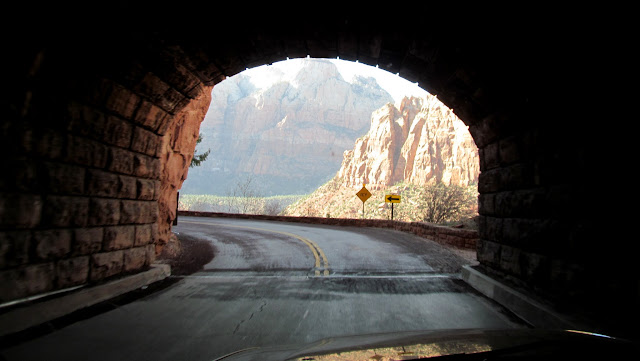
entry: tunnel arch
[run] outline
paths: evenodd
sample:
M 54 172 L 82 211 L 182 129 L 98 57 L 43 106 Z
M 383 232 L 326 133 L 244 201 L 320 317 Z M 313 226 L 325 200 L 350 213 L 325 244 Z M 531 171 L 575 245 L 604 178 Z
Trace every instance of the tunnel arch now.
M 637 302 L 639 284 L 626 266 L 615 261 L 613 248 L 597 247 L 606 231 L 588 209 L 589 192 L 601 178 L 589 177 L 591 131 L 572 119 L 560 119 L 549 111 L 567 89 L 574 89 L 561 72 L 566 63 L 557 41 L 517 27 L 518 41 L 497 31 L 471 26 L 450 27 L 439 23 L 425 27 L 419 22 L 397 27 L 378 27 L 357 18 L 338 18 L 328 21 L 308 20 L 291 32 L 289 27 L 269 27 L 262 21 L 236 32 L 209 33 L 195 26 L 187 31 L 121 31 L 91 33 L 91 41 L 67 38 L 65 33 L 50 34 L 44 39 L 10 44 L 14 56 L 6 74 L 8 94 L 2 101 L 5 116 L 2 125 L 2 150 L 11 156 L 3 160 L 0 207 L 2 301 L 140 271 L 153 262 L 164 223 L 157 210 L 162 191 L 163 152 L 178 153 L 186 163 L 194 149 L 175 150 L 170 144 L 188 114 L 193 114 L 211 86 L 248 68 L 296 57 L 337 58 L 357 61 L 396 73 L 437 96 L 467 124 L 480 152 L 479 206 L 480 220 L 478 259 L 486 271 L 535 290 L 567 307 L 572 304 L 617 320 L 626 308 L 602 310 L 603 305 L 612 306 L 611 294 L 627 306 Z M 611 275 L 624 273 L 623 281 L 609 283 Z M 612 244 L 624 246 L 624 240 L 614 239 Z

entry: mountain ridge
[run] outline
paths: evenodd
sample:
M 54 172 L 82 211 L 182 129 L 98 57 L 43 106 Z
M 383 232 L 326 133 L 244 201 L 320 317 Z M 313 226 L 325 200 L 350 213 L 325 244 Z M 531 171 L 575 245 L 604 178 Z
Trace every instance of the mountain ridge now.
M 261 187 L 260 191 L 265 195 L 309 193 L 332 177 L 340 167 L 344 150 L 352 147 L 355 139 L 367 132 L 371 112 L 394 99 L 372 78 L 356 76 L 351 83 L 343 78 L 335 64 L 327 60 L 301 59 L 297 71 L 286 76 L 280 69 L 274 68 L 265 76 L 277 80 L 270 87 L 260 87 L 260 81 L 253 82 L 251 77 L 241 73 L 222 82 L 213 89 L 211 105 L 200 129 L 203 139 L 198 149 L 212 149 L 209 158 L 202 166 L 190 169 L 188 179 L 184 184 L 181 192 L 185 194 L 224 194 L 245 176 L 253 174 Z

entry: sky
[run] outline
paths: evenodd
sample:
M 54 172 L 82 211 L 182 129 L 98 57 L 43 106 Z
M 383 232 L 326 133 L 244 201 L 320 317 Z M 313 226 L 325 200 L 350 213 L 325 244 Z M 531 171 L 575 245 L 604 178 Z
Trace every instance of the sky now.
M 325 59 L 330 61 L 336 65 L 342 76 L 346 81 L 350 82 L 353 77 L 357 75 L 375 78 L 378 83 L 385 90 L 390 93 L 397 104 L 404 96 L 423 96 L 429 93 L 422 89 L 415 83 L 410 82 L 397 75 L 384 70 L 361 63 L 336 59 Z M 268 66 L 265 65 L 245 70 L 243 74 L 250 76 L 253 84 L 260 88 L 268 86 L 283 78 L 275 72 L 265 71 Z M 274 63 L 269 66 L 281 70 L 284 74 L 284 78 L 291 77 L 303 66 L 303 59 L 292 59 Z

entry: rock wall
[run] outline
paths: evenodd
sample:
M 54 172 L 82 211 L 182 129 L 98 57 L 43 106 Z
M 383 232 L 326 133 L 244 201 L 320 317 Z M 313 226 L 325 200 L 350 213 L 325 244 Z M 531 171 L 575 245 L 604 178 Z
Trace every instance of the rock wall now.
M 159 215 L 158 228 L 158 239 L 156 243 L 156 253 L 159 254 L 163 252 L 170 257 L 180 252 L 180 246 L 176 238 L 172 236 L 171 229 L 173 221 L 176 217 L 177 203 L 177 193 L 187 177 L 189 166 L 194 155 L 194 150 L 199 133 L 200 125 L 204 119 L 210 104 L 212 86 L 205 87 L 202 92 L 182 110 L 175 115 L 175 120 L 172 125 L 162 139 L 160 159 L 161 167 L 161 175 L 160 194 L 158 200 Z
M 357 186 L 366 183 L 368 189 L 382 189 L 401 181 L 421 185 L 443 182 L 448 185 L 453 184 L 466 186 L 477 182 L 479 173 L 479 161 L 478 150 L 465 124 L 449 109 L 432 96 L 421 98 L 412 97 L 403 99 L 398 108 L 389 103 L 372 114 L 370 131 L 364 136 L 358 139 L 353 150 L 345 151 L 342 165 L 337 177 L 344 179 L 345 186 Z

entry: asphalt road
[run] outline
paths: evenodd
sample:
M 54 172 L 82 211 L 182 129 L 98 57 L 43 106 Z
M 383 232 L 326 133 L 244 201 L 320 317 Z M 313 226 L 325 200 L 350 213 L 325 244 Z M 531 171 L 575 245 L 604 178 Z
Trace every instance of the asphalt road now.
M 42 336 L 3 350 L 1 355 L 8 360 L 210 360 L 243 348 L 307 343 L 328 337 L 399 331 L 482 328 L 497 329 L 526 327 L 521 321 L 495 303 L 476 292 L 459 278 L 460 266 L 474 262 L 467 254 L 456 252 L 430 241 L 406 233 L 384 229 L 329 226 L 216 218 L 181 217 L 174 230 L 186 244 L 200 244 L 199 248 L 185 249 L 205 265 L 194 273 L 177 268 L 168 285 L 142 297 L 58 329 Z

